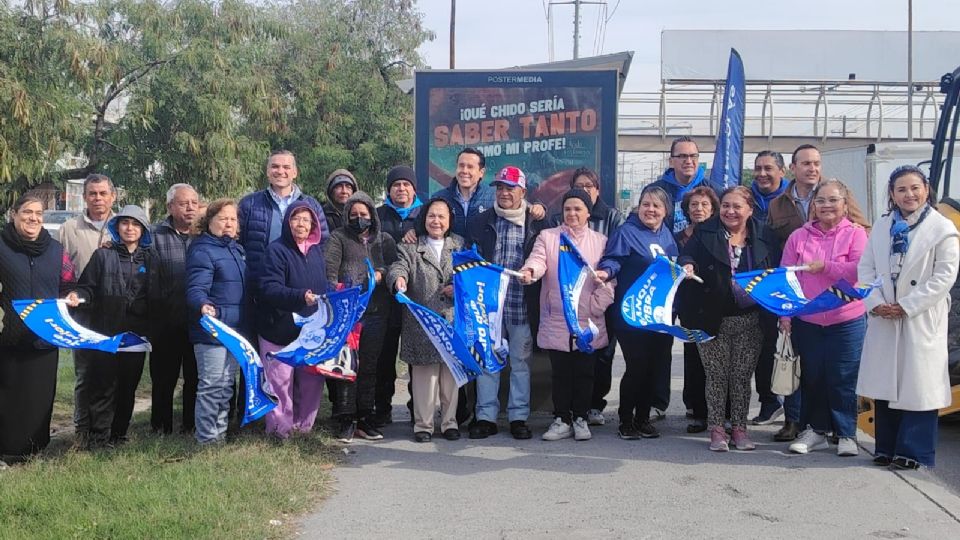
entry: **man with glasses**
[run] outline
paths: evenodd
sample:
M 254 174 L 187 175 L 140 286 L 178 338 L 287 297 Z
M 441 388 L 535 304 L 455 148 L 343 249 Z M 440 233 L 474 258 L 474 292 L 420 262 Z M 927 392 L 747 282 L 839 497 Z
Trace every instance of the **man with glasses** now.
M 691 137 L 681 136 L 672 141 L 669 160 L 670 166 L 664 173 L 660 179 L 652 184 L 665 190 L 670 197 L 672 205 L 664 222 L 674 235 L 685 229 L 689 223 L 681 208 L 681 203 L 684 195 L 689 191 L 701 185 L 709 185 L 706 176 L 706 165 L 699 163 L 699 149 Z

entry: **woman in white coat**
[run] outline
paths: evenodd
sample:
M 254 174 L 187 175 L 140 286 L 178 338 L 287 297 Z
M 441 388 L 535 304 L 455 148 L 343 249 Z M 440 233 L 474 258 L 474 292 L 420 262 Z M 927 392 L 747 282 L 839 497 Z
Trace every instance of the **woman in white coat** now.
M 876 451 L 875 464 L 903 469 L 935 466 L 938 410 L 950 404 L 951 398 L 947 361 L 947 323 L 950 300 L 949 291 L 956 279 L 960 257 L 960 244 L 956 227 L 932 207 L 932 194 L 926 175 L 915 166 L 901 166 L 891 174 L 888 190 L 890 212 L 876 221 L 858 268 L 859 282 L 866 284 L 879 280 L 882 284 L 863 300 L 869 315 L 858 380 L 857 394 L 875 399 Z

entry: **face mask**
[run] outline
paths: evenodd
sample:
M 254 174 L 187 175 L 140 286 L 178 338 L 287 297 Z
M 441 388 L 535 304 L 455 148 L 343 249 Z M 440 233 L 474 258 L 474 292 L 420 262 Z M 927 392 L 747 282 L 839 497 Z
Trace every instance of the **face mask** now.
M 351 230 L 359 234 L 367 230 L 371 226 L 372 222 L 370 219 L 364 218 L 349 218 L 348 224 Z

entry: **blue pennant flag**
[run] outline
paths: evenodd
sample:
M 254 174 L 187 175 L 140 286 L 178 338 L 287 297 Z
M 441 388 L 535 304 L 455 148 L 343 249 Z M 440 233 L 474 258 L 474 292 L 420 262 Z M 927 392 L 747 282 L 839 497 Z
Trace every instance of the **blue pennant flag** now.
M 276 407 L 278 401 L 268 383 L 264 375 L 263 367 L 258 354 L 248 340 L 231 328 L 216 318 L 204 314 L 200 320 L 201 327 L 212 337 L 221 343 L 230 353 L 238 363 L 243 373 L 246 391 L 246 403 L 242 425 L 259 419 Z
M 645 330 L 668 334 L 673 336 L 684 342 L 702 342 L 713 338 L 702 330 L 690 330 L 673 324 L 673 303 L 677 289 L 686 277 L 683 268 L 662 256 L 658 256 L 655 260 L 627 291 L 621 305 L 621 311 L 625 321 L 632 326 Z
M 439 353 L 450 371 L 459 387 L 481 375 L 481 369 L 473 355 L 460 337 L 454 331 L 453 326 L 437 313 L 411 300 L 405 294 L 397 292 L 396 297 L 399 302 L 406 305 L 417 320 L 425 333 Z
M 565 232 L 560 234 L 559 252 L 558 277 L 561 292 L 564 315 L 569 332 L 574 336 L 578 350 L 591 354 L 594 350 L 591 343 L 599 330 L 593 321 L 588 319 L 586 329 L 581 329 L 579 323 L 579 305 L 581 293 L 586 280 L 594 272 Z
M 70 316 L 65 301 L 55 299 L 17 300 L 12 301 L 12 306 L 28 328 L 42 340 L 56 347 L 71 349 L 90 349 L 115 354 L 119 352 L 148 352 L 152 350 L 151 345 L 145 338 L 131 332 L 124 332 L 111 337 L 91 330 L 80 325 Z
M 502 312 L 510 276 L 504 268 L 484 260 L 479 254 L 475 247 L 470 250 L 462 250 L 452 254 L 454 273 L 454 327 L 456 332 L 464 341 L 474 358 L 481 358 L 484 371 L 492 374 L 504 369 L 509 345 L 503 337 L 502 326 Z
M 740 185 L 742 172 L 745 105 L 745 78 L 743 64 L 739 54 L 735 49 L 731 49 L 728 66 L 728 71 L 720 122 L 720 129 L 717 139 L 715 155 L 711 170 L 710 183 L 720 193 L 728 187 Z
M 812 299 L 805 297 L 796 275 L 796 271 L 801 271 L 805 267 L 779 267 L 771 269 L 759 270 L 740 273 L 733 275 L 734 281 L 760 305 L 775 315 L 788 317 L 810 315 L 835 309 L 853 301 L 861 300 L 870 294 L 873 289 L 879 286 L 879 282 L 865 286 L 854 286 L 842 279 Z
M 318 296 L 317 311 L 308 318 L 294 317 L 295 322 L 302 327 L 297 339 L 276 353 L 268 353 L 269 357 L 295 367 L 312 366 L 338 358 L 346 343 L 348 336 L 356 323 L 360 320 L 369 302 L 370 297 L 376 284 L 374 271 L 368 258 L 367 263 L 369 280 L 366 291 L 362 291 L 360 285 L 346 289 Z

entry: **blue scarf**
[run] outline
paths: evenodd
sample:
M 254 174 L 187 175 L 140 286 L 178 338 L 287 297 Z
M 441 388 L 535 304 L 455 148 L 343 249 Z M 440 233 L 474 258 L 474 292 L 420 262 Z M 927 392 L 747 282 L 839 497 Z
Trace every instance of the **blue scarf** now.
M 700 164 L 694 176 L 687 185 L 681 185 L 676 178 L 674 169 L 670 168 L 663 174 L 662 179 L 666 182 L 676 187 L 677 191 L 674 199 L 678 204 L 686 193 L 703 183 L 705 179 L 706 164 Z
M 755 180 L 751 185 L 751 191 L 754 197 L 755 203 L 758 208 L 763 215 L 766 215 L 771 201 L 786 191 L 789 184 L 785 179 L 781 179 L 779 188 L 776 190 L 768 194 L 761 192 L 757 183 Z
M 899 254 L 903 255 L 907 253 L 909 246 L 909 233 L 919 225 L 927 216 L 931 208 L 928 204 L 924 206 L 918 219 L 913 225 L 909 225 L 898 208 L 893 211 L 892 216 L 893 220 L 891 224 L 890 235 L 892 240 L 891 245 L 891 254 Z
M 403 208 L 396 206 L 388 196 L 385 200 L 384 204 L 389 207 L 396 211 L 401 218 L 401 220 L 407 220 L 411 212 L 418 207 L 422 206 L 422 203 L 418 196 L 416 196 L 413 202 L 409 207 Z

